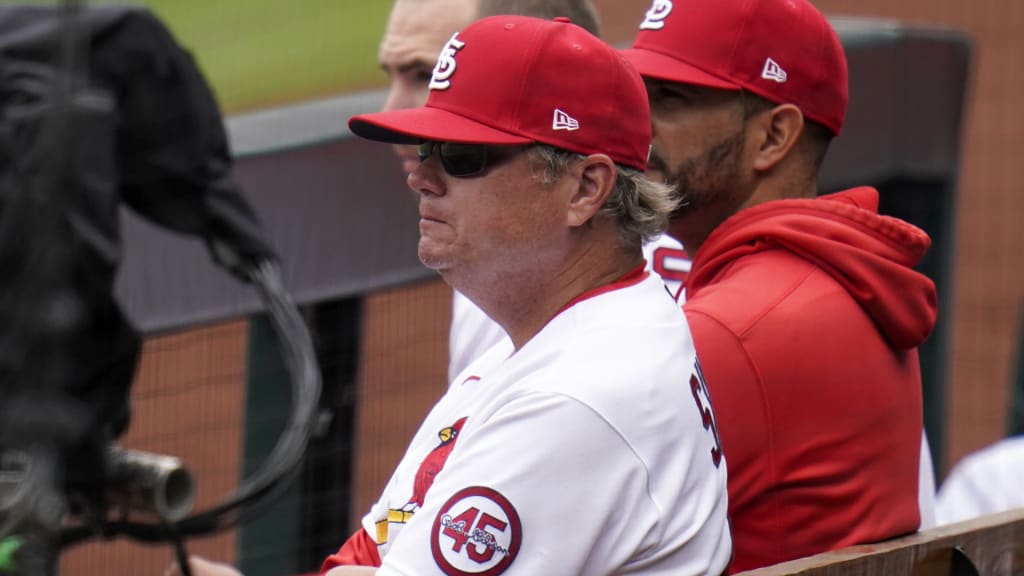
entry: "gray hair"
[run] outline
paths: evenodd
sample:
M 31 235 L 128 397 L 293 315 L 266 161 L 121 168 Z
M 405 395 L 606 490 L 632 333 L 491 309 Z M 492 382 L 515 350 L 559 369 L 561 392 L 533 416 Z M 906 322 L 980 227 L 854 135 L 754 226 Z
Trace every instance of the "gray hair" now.
M 640 170 L 616 165 L 616 179 L 615 184 L 600 213 L 614 218 L 618 225 L 621 239 L 628 245 L 642 245 L 664 232 L 668 224 L 670 215 L 679 207 L 681 200 L 672 186 L 650 180 Z M 550 185 L 556 182 L 573 162 L 582 159 L 583 155 L 546 145 L 538 144 L 531 148 L 541 167 L 536 176 L 543 185 Z

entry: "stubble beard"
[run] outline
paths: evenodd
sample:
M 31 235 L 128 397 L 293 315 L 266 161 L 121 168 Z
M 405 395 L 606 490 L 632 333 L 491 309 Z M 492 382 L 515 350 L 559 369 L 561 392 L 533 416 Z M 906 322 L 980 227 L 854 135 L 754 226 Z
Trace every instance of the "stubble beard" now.
M 666 183 L 673 187 L 681 201 L 679 208 L 672 215 L 673 219 L 688 216 L 714 205 L 736 194 L 744 136 L 741 130 L 712 146 L 699 156 L 685 160 L 669 170 L 661 158 L 652 158 L 652 164 L 663 171 Z

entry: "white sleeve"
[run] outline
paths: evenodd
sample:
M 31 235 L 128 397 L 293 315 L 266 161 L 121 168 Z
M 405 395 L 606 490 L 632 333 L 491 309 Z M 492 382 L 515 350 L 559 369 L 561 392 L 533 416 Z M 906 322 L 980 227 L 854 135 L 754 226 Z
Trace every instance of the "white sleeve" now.
M 452 314 L 449 337 L 449 362 L 448 377 L 449 383 L 472 362 L 497 343 L 508 338 L 503 329 L 471 301 L 456 290 L 453 295 Z
M 1024 507 L 1024 490 L 1020 490 L 1021 480 L 1024 475 L 1024 436 L 1007 438 L 965 456 L 953 468 L 942 484 L 936 499 L 936 517 L 939 525 L 971 519 L 980 516 Z
M 471 420 L 443 470 L 437 475 L 421 509 L 406 526 L 384 559 L 378 576 L 425 576 L 431 574 L 501 574 L 507 576 L 534 576 L 542 574 L 592 575 L 612 573 L 609 568 L 623 565 L 635 551 L 654 548 L 660 514 L 648 495 L 646 469 L 620 435 L 591 409 L 575 400 L 561 395 L 532 393 L 509 402 L 470 432 Z
M 936 525 L 936 491 L 933 462 L 926 433 L 923 429 L 919 469 L 919 490 L 918 495 L 920 518 L 919 530 L 929 529 Z
M 936 509 L 937 522 L 941 525 L 972 519 L 991 512 L 995 507 L 990 494 L 991 488 L 986 485 L 984 465 L 979 466 L 970 455 L 954 467 L 944 482 L 937 496 Z

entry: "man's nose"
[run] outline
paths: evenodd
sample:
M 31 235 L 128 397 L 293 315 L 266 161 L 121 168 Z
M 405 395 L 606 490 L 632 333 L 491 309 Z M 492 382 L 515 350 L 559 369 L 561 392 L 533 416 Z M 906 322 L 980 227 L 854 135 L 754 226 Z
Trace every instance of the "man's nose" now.
M 413 171 L 408 174 L 407 179 L 407 184 L 410 189 L 415 192 L 424 195 L 441 196 L 446 193 L 446 187 L 445 180 L 442 174 L 443 170 L 440 163 L 440 159 L 434 153 L 431 156 L 419 163 Z

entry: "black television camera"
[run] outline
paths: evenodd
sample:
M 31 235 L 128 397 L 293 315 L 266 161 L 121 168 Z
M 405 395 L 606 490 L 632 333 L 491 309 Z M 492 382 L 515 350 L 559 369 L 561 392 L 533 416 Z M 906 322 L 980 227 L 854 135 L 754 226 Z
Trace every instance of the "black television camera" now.
M 124 533 L 145 541 L 208 532 L 236 520 L 235 512 L 254 498 L 265 496 L 300 458 L 309 435 L 307 423 L 319 396 L 319 379 L 305 327 L 282 285 L 274 251 L 234 179 L 231 154 L 218 105 L 192 59 L 156 17 L 140 6 L 65 3 L 61 5 L 0 4 L 0 541 L 14 533 L 39 536 L 24 543 L 20 574 L 52 574 L 60 546 L 91 535 Z M 263 469 L 220 506 L 192 518 L 184 517 L 191 502 L 191 478 L 179 462 L 119 448 L 114 444 L 130 423 L 129 391 L 139 351 L 139 336 L 114 299 L 113 286 L 122 251 L 118 215 L 122 204 L 167 229 L 203 238 L 217 263 L 260 290 L 282 339 L 295 386 L 292 423 Z M 157 516 L 152 525 L 110 520 L 108 512 L 117 506 L 146 510 Z M 68 513 L 82 520 L 77 534 L 66 527 Z

